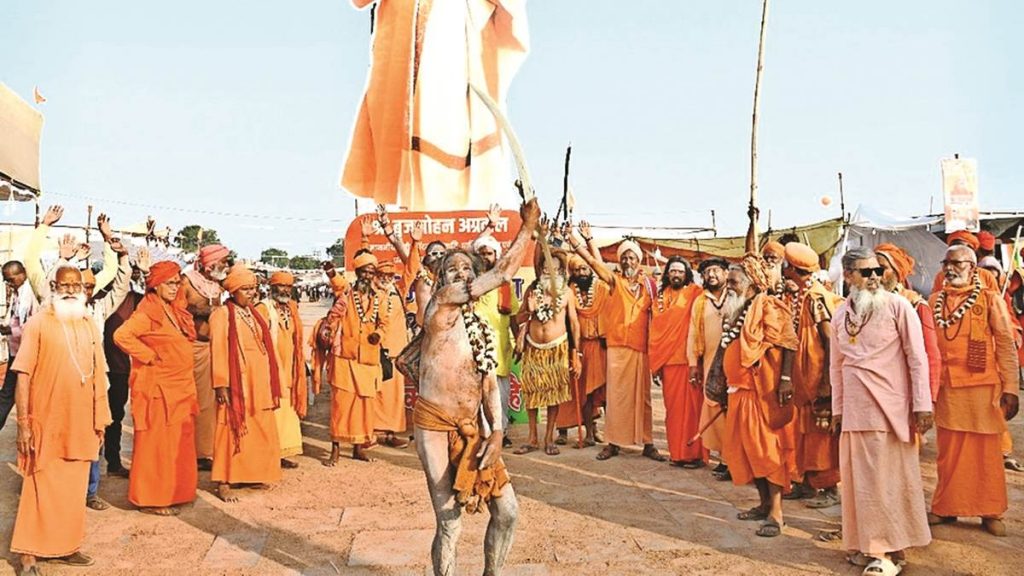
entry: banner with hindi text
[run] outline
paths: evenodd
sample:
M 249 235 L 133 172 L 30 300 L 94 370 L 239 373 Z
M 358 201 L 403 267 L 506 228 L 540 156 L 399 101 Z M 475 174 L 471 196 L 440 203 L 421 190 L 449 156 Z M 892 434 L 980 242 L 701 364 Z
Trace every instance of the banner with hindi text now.
M 956 158 L 942 159 L 941 165 L 945 212 L 945 233 L 949 233 L 960 230 L 967 230 L 975 233 L 980 230 L 977 171 L 977 161 L 973 159 Z

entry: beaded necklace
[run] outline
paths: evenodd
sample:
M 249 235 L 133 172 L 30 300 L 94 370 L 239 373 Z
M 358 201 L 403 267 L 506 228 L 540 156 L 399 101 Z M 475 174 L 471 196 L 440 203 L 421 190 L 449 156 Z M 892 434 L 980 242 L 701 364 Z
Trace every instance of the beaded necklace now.
M 944 316 L 946 297 L 947 293 L 944 290 L 939 293 L 933 311 L 936 326 L 945 330 L 954 324 L 959 323 L 962 318 L 970 308 L 974 306 L 982 290 L 982 286 L 979 275 L 976 271 L 973 277 L 973 282 L 974 286 L 968 298 L 956 308 L 950 316 Z
M 249 310 L 238 305 L 236 309 L 238 313 L 237 317 L 241 318 L 254 335 L 254 339 L 257 343 L 262 353 L 266 354 L 268 352 L 265 348 L 262 335 L 257 325 L 255 320 Z
M 596 280 L 592 279 L 591 283 L 586 292 L 585 297 L 581 292 L 578 286 L 574 285 L 574 293 L 576 294 L 577 300 L 581 309 L 589 309 L 593 304 L 596 285 L 597 284 Z
M 498 365 L 495 342 L 496 338 L 494 330 L 475 313 L 472 303 L 466 303 L 460 307 L 462 318 L 464 323 L 478 373 L 485 376 L 495 371 Z
M 873 311 L 867 313 L 859 324 L 851 318 L 853 310 L 851 308 L 844 317 L 844 328 L 848 335 L 851 344 L 856 344 L 858 335 L 860 334 L 872 317 Z
M 67 328 L 64 322 L 60 322 L 65 339 L 65 342 L 68 350 L 68 354 L 72 362 L 74 367 L 80 376 L 82 386 L 84 386 L 88 380 L 94 376 L 96 371 L 96 360 L 94 352 L 90 354 L 92 362 L 90 370 L 87 374 L 79 364 L 75 350 L 71 343 Z M 90 350 L 94 350 L 95 343 L 90 338 Z M 76 344 L 77 342 L 77 331 L 76 333 Z
M 371 296 L 372 304 L 371 316 L 367 318 L 362 302 L 362 298 L 359 293 L 355 293 L 353 298 L 358 318 L 359 318 L 360 322 L 365 324 L 376 323 L 379 316 L 379 311 L 380 305 L 379 298 L 375 295 Z
M 738 337 L 742 330 L 751 303 L 749 300 L 744 306 L 734 324 L 727 320 L 723 321 L 723 333 L 720 345 L 721 349 L 726 349 L 730 343 Z
M 537 308 L 534 312 L 534 317 L 543 324 L 553 319 L 555 315 L 563 309 L 565 305 L 565 296 L 563 291 L 557 296 L 553 305 L 545 290 L 541 288 L 542 283 L 548 282 L 546 279 L 538 279 L 534 284 L 531 290 L 534 297 L 537 303 Z

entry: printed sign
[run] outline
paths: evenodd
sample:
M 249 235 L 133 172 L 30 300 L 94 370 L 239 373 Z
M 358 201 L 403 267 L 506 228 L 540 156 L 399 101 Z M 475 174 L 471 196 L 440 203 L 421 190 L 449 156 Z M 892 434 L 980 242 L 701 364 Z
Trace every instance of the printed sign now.
M 960 230 L 966 230 L 977 233 L 980 229 L 977 172 L 977 163 L 975 159 L 954 158 L 941 160 L 941 164 L 945 211 L 945 233 L 949 233 Z

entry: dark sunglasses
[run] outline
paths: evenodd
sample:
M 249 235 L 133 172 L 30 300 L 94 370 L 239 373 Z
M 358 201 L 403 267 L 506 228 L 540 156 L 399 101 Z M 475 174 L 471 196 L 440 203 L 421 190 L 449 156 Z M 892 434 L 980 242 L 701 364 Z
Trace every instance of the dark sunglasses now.
M 862 278 L 870 278 L 872 275 L 880 277 L 884 276 L 885 269 L 880 266 L 876 267 L 868 267 L 856 269 Z

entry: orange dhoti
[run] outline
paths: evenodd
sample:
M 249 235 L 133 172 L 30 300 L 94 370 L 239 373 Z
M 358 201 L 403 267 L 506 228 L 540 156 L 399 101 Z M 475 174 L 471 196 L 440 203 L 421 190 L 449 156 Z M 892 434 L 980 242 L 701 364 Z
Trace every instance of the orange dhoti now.
M 236 451 L 234 435 L 230 426 L 227 407 L 222 405 L 217 408 L 217 427 L 215 433 L 214 458 L 211 480 L 222 483 L 275 483 L 281 480 L 280 454 L 281 450 L 274 410 L 263 410 L 247 411 L 245 420 L 246 432 L 240 439 L 239 446 L 240 450 Z
M 662 368 L 662 378 L 663 394 L 666 411 L 665 421 L 666 435 L 671 461 L 690 461 L 704 458 L 703 444 L 700 440 L 689 446 L 686 445 L 687 441 L 696 435 L 699 429 L 700 419 L 704 396 L 702 389 L 689 383 L 689 368 L 685 365 L 670 365 Z
M 42 558 L 62 557 L 78 552 L 85 538 L 86 526 L 86 509 L 83 498 L 88 482 L 90 462 L 57 458 L 50 461 L 41 469 L 24 477 L 18 511 L 15 521 L 10 549 L 12 553 L 30 555 Z M 196 468 L 193 460 L 192 469 Z
M 621 446 L 653 443 L 652 432 L 651 377 L 646 354 L 626 347 L 609 347 L 607 351 L 608 373 L 605 437 L 608 443 Z
M 379 366 L 361 364 L 354 360 L 336 357 L 333 373 L 331 415 L 331 434 L 333 442 L 343 442 L 355 444 L 366 444 L 375 438 L 374 430 L 381 428 L 375 424 L 375 402 L 380 393 L 375 393 L 380 371 Z
M 815 426 L 815 418 L 810 404 L 796 407 L 795 421 L 797 429 L 797 441 L 798 471 L 800 476 L 813 473 L 807 476 L 807 480 L 811 487 L 817 489 L 831 488 L 837 485 L 840 479 L 840 472 L 838 463 L 839 447 L 839 437 L 826 430 L 823 431 Z
M 580 350 L 582 357 L 582 367 L 580 376 L 570 387 L 572 396 L 570 401 L 559 405 L 556 423 L 558 428 L 567 428 L 582 425 L 582 406 L 587 400 L 591 400 L 594 412 L 605 402 L 605 384 L 607 377 L 607 366 L 606 351 L 600 338 L 581 339 Z M 584 396 L 576 404 L 581 391 Z
M 129 502 L 140 507 L 165 507 L 195 501 L 198 476 L 196 465 L 195 436 L 195 417 L 190 412 L 175 421 L 168 421 L 163 402 L 151 401 L 149 405 L 146 430 L 135 429 L 134 444 L 129 485 Z M 133 413 L 135 421 L 141 420 Z
M 196 417 L 195 430 L 195 447 L 197 458 L 212 458 L 214 450 L 214 438 L 217 419 L 217 408 L 212 383 L 211 346 L 209 342 L 195 341 L 193 345 L 193 367 L 199 411 Z
M 735 485 L 747 485 L 757 478 L 764 478 L 777 486 L 788 487 L 790 477 L 784 465 L 781 440 L 778 433 L 770 428 L 764 404 L 755 390 L 741 389 L 729 394 L 726 418 L 726 432 L 730 441 L 725 445 L 723 454 Z
M 959 431 L 937 427 L 937 484 L 932 504 L 932 513 L 941 516 L 1001 517 L 1008 507 L 1006 483 L 1001 446 L 1001 435 Z
M 382 383 L 380 392 L 373 401 L 374 425 L 377 430 L 393 432 L 404 432 L 407 428 L 405 402 L 405 379 L 396 368 L 394 377 Z

